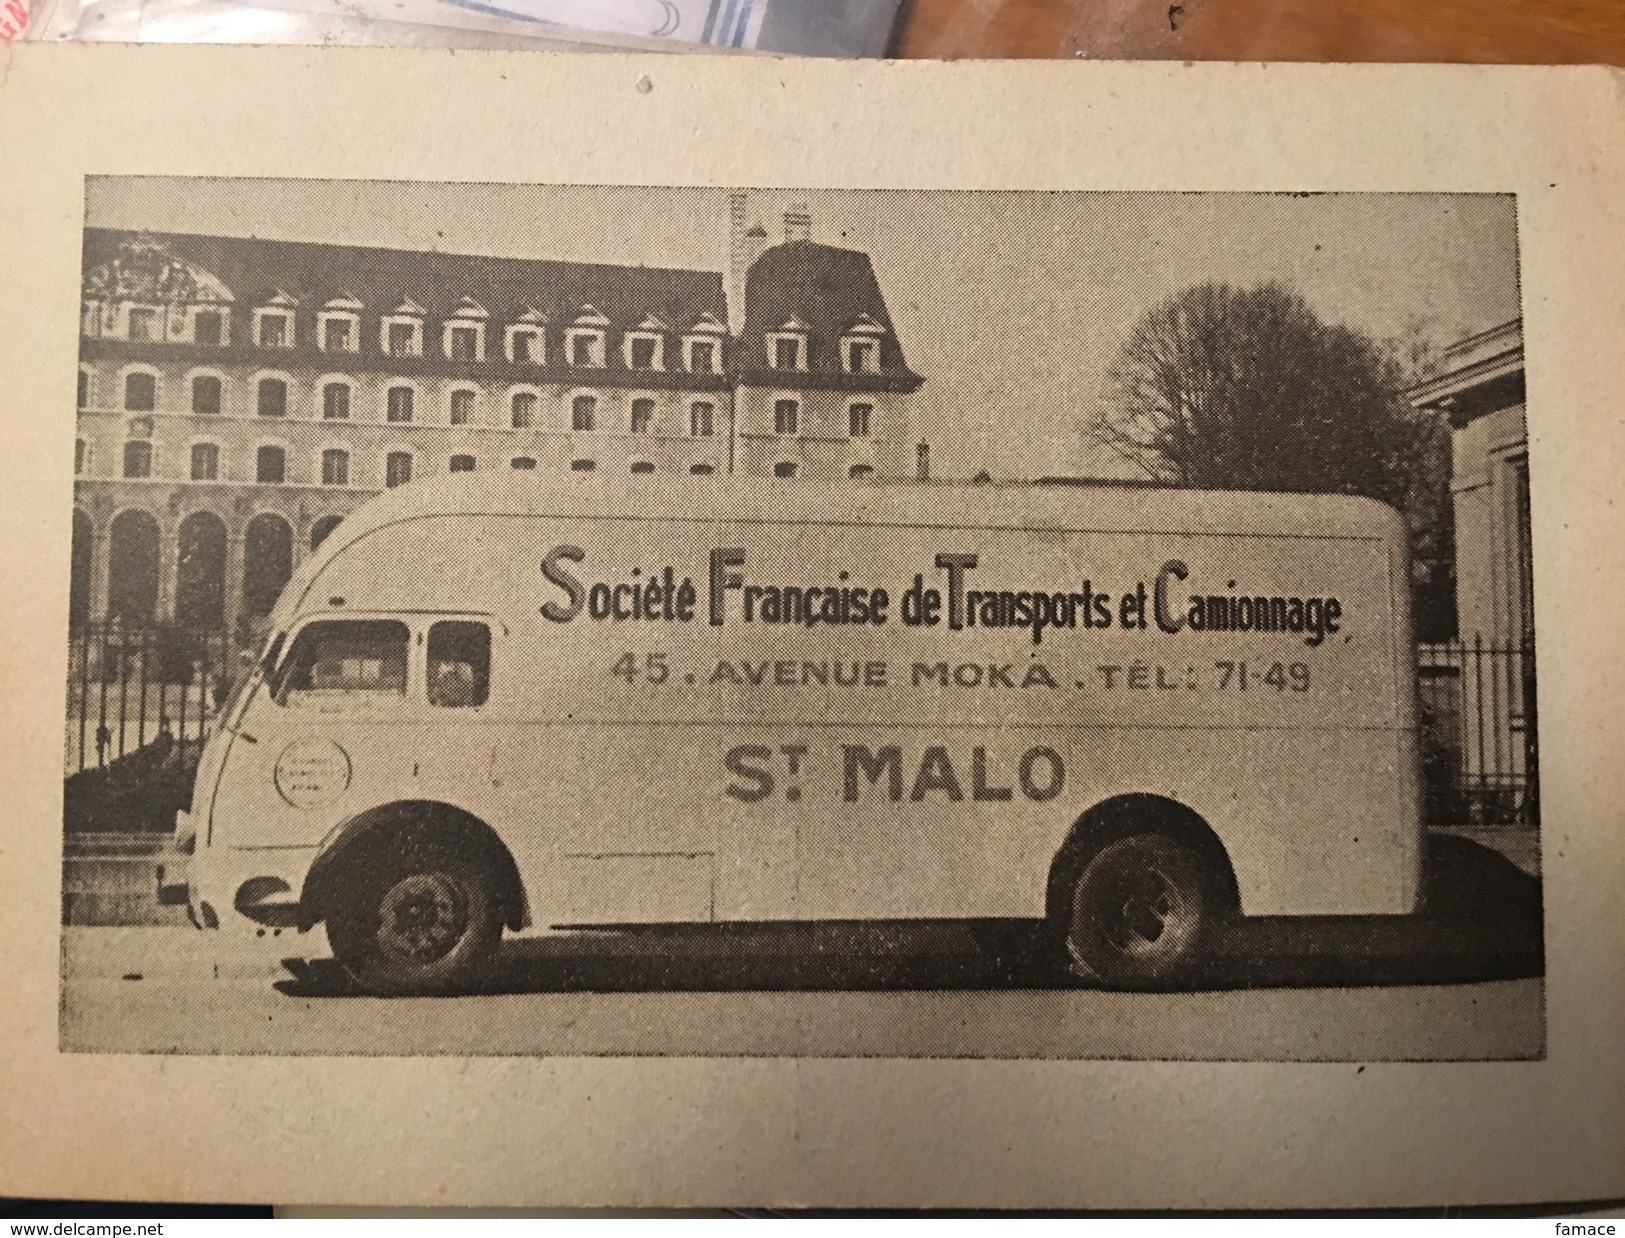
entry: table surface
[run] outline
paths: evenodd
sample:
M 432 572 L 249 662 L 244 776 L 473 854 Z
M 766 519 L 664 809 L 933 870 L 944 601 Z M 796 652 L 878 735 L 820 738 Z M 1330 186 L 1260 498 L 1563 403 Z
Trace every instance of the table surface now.
M 1601 63 L 1625 66 L 1625 0 L 988 0 L 910 0 L 898 53 L 913 58 L 1062 58 L 1315 61 L 1424 61 L 1533 64 Z

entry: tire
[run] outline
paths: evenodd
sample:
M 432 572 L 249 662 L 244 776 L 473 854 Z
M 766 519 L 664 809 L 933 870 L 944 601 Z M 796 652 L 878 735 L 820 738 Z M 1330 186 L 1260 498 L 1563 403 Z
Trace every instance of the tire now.
M 363 990 L 380 996 L 437 995 L 464 992 L 477 986 L 488 970 L 501 939 L 502 921 L 493 881 L 485 865 L 441 846 L 406 843 L 403 847 L 392 841 L 370 849 L 335 884 L 339 902 L 326 916 L 329 942 L 338 961 Z
M 1213 881 L 1198 853 L 1164 834 L 1141 833 L 1119 839 L 1103 847 L 1086 863 L 1072 887 L 1065 927 L 1065 952 L 1072 971 L 1079 976 L 1123 988 L 1161 987 L 1183 975 L 1197 955 L 1220 913 Z

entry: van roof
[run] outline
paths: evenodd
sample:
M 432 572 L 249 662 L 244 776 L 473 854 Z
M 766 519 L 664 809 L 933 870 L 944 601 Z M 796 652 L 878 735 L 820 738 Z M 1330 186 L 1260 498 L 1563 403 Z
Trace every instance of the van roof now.
M 363 537 L 395 523 L 431 516 L 503 516 L 548 515 L 634 520 L 797 522 L 954 528 L 995 527 L 1113 532 L 1226 533 L 1242 535 L 1336 537 L 1380 540 L 1405 536 L 1403 520 L 1393 508 L 1369 498 L 1338 495 L 1174 489 L 1160 486 L 893 481 L 833 482 L 727 476 L 557 474 L 494 470 L 442 475 L 386 491 L 347 516 L 297 572 L 272 620 L 277 627 L 287 619 L 282 610 L 301 596 L 328 560 Z

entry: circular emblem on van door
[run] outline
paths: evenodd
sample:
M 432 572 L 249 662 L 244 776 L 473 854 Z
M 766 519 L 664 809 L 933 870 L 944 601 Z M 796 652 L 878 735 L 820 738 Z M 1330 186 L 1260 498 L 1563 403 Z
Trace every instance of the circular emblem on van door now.
M 347 753 L 331 740 L 308 738 L 293 741 L 282 751 L 275 764 L 274 781 L 279 794 L 292 806 L 302 809 L 314 808 L 331 802 L 341 796 L 349 786 L 351 775 L 351 763 Z

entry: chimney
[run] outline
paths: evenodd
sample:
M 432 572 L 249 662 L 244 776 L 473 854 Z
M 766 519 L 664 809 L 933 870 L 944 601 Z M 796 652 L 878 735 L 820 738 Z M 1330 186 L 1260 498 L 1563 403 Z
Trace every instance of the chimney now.
M 748 272 L 767 246 L 767 233 L 759 222 L 747 227 L 748 195 L 742 191 L 729 196 L 729 264 L 727 289 L 729 329 L 736 338 L 742 333 L 745 314 L 745 289 Z
M 749 263 L 747 256 L 745 234 L 748 197 L 743 191 L 729 194 L 729 262 L 726 293 L 728 304 L 728 320 L 731 333 L 737 337 L 742 329 L 744 280 Z
M 796 203 L 786 210 L 783 217 L 785 242 L 789 243 L 810 241 L 810 230 L 811 220 L 806 203 Z

